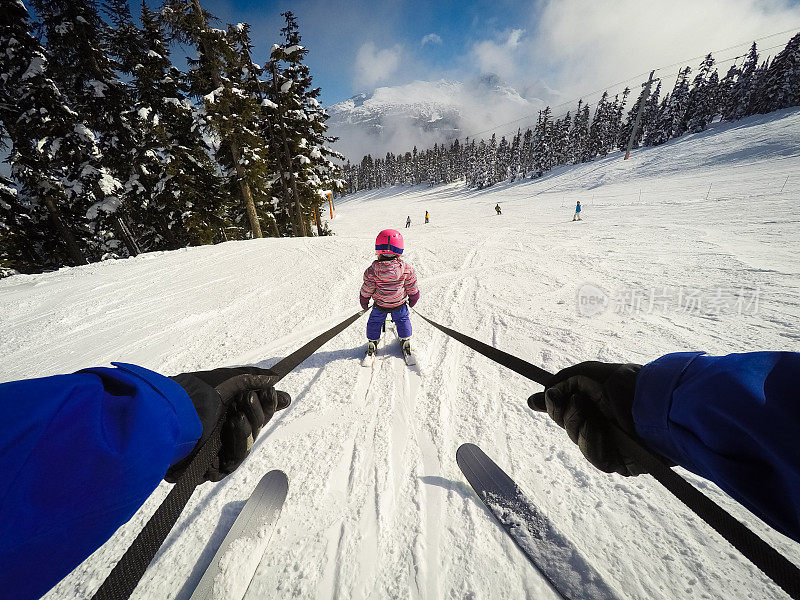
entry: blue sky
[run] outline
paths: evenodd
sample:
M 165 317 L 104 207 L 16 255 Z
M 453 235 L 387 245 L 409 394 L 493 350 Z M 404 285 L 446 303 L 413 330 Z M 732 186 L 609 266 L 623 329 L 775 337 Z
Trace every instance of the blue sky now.
M 304 44 L 310 49 L 307 60 L 316 84 L 322 87 L 324 104 L 330 104 L 347 98 L 374 85 L 389 84 L 430 77 L 461 76 L 471 70 L 464 60 L 476 40 L 495 36 L 528 20 L 529 11 L 523 3 L 506 0 L 467 2 L 452 0 L 400 2 L 314 1 L 201 0 L 203 7 L 218 17 L 222 23 L 244 21 L 252 24 L 256 60 L 263 62 L 269 46 L 279 39 L 282 24 L 281 12 L 292 10 L 298 18 Z M 390 54 L 385 58 L 397 57 L 397 68 L 387 72 L 388 78 L 358 76 L 353 72 L 359 49 L 371 43 L 379 55 L 375 61 L 380 64 L 380 51 L 386 49 Z M 362 68 L 367 71 L 373 64 L 362 53 Z M 161 0 L 148 0 L 148 5 L 156 8 Z
M 674 62 L 737 45 L 718 56 L 719 61 L 744 53 L 750 40 L 800 26 L 800 0 L 673 0 L 669 2 L 638 0 L 538 0 L 527 2 L 504 0 L 365 1 L 305 0 L 286 1 L 228 0 L 200 0 L 203 6 L 223 23 L 245 21 L 251 23 L 257 63 L 265 61 L 269 46 L 280 38 L 281 12 L 290 9 L 297 15 L 304 44 L 309 49 L 308 62 L 316 85 L 322 87 L 322 102 L 327 105 L 381 85 L 398 85 L 417 79 L 464 79 L 493 71 L 514 85 L 541 81 L 571 97 Z M 762 40 L 760 48 L 784 44 L 791 35 L 787 33 Z M 155 9 L 161 0 L 146 0 Z

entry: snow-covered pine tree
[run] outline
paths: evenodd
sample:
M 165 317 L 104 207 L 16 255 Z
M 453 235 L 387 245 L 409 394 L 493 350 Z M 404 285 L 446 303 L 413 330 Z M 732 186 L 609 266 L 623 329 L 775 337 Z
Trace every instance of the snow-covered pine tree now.
M 669 140 L 672 134 L 672 129 L 673 123 L 672 114 L 670 108 L 670 96 L 668 92 L 664 97 L 659 105 L 657 114 L 651 134 L 648 138 L 648 145 L 659 145 L 664 143 Z
M 617 94 L 612 106 L 611 119 L 611 124 L 607 135 L 604 141 L 604 149 L 607 154 L 613 151 L 617 144 L 623 123 L 624 108 L 631 89 L 627 87 L 623 91 L 621 99 Z
M 587 102 L 583 107 L 582 111 L 576 112 L 576 121 L 574 129 L 574 145 L 573 150 L 575 153 L 575 158 L 576 162 L 586 162 L 591 160 L 591 149 L 589 143 L 590 121 L 590 106 Z
M 519 129 L 513 138 L 510 151 L 511 157 L 507 177 L 512 182 L 518 179 L 522 176 L 522 136 L 521 129 Z
M 616 143 L 616 147 L 621 150 L 626 150 L 642 103 L 646 106 L 648 99 L 645 95 L 648 89 L 648 82 L 642 83 L 642 90 L 631 108 L 628 112 L 627 118 L 624 123 L 620 124 Z M 642 121 L 634 139 L 632 148 L 638 148 L 643 138 L 643 123 Z
M 495 177 L 497 162 L 497 150 L 498 146 L 496 138 L 496 134 L 493 133 L 486 147 L 486 176 L 484 182 L 484 187 L 488 187 L 495 184 L 497 181 Z
M 430 149 L 425 152 L 426 160 L 427 164 L 426 169 L 428 185 L 432 186 L 438 183 L 437 178 L 437 173 L 436 156 L 438 153 L 438 143 L 435 143 L 434 148 Z
M 654 141 L 658 131 L 658 124 L 659 106 L 661 87 L 661 82 L 659 79 L 655 89 L 648 99 L 642 115 L 640 141 L 646 146 L 650 146 L 654 145 Z
M 792 106 L 800 105 L 800 32 L 792 37 L 783 50 L 777 54 L 771 63 L 765 75 L 763 87 L 764 95 L 762 110 L 768 112 Z
M 770 60 L 768 57 L 753 73 L 751 80 L 751 92 L 749 96 L 750 101 L 747 110 L 747 115 L 758 114 L 768 112 L 766 95 L 767 93 L 767 74 L 769 70 Z
M 536 126 L 534 130 L 533 157 L 533 177 L 540 177 L 551 168 L 553 156 L 551 131 L 552 125 L 550 121 L 551 110 L 549 106 L 539 112 Z
M 526 178 L 528 173 L 532 171 L 533 157 L 533 129 L 527 128 L 523 136 L 521 155 L 521 178 Z
M 127 76 L 132 74 L 137 63 L 137 57 L 143 55 L 141 31 L 137 27 L 133 20 L 128 0 L 103 0 L 103 11 L 107 16 L 111 26 L 108 36 L 107 46 L 109 55 L 116 60 L 116 68 Z
M 135 150 L 136 171 L 126 186 L 133 199 L 130 210 L 144 250 L 171 249 L 228 239 L 224 232 L 225 198 L 221 179 L 210 156 L 211 149 L 203 137 L 197 108 L 188 98 L 188 83 L 184 75 L 171 63 L 169 48 L 156 14 L 142 1 L 141 12 L 142 29 L 126 60 L 132 65 L 131 82 L 134 99 L 133 111 L 141 121 L 142 139 Z M 126 30 L 126 39 L 133 36 Z
M 511 157 L 510 146 L 504 135 L 502 137 L 497 149 L 497 158 L 494 177 L 495 181 L 499 182 L 508 178 L 508 174 Z
M 689 91 L 689 86 L 688 77 L 691 71 L 690 67 L 687 66 L 679 71 L 672 93 L 668 97 L 668 101 L 663 112 L 660 115 L 660 123 L 659 127 L 661 132 L 659 137 L 662 143 L 674 137 L 677 137 L 686 132 L 686 126 L 685 115 L 687 107 Z
M 343 156 L 327 146 L 336 140 L 326 134 L 328 116 L 318 100 L 321 89 L 312 85 L 312 79 L 308 66 L 303 62 L 308 50 L 300 44 L 301 38 L 296 18 L 291 11 L 282 13 L 286 24 L 281 30 L 284 40 L 279 47 L 280 59 L 285 66 L 282 70 L 283 78 L 291 83 L 291 93 L 280 96 L 286 102 L 282 118 L 290 137 L 290 150 L 293 154 L 292 160 L 298 164 L 296 182 L 300 196 L 305 206 L 319 215 L 322 199 L 319 192 L 325 189 L 336 189 L 341 185 L 339 171 L 333 160 L 342 160 Z M 323 230 L 319 217 L 317 220 L 318 234 L 322 234 Z M 387 176 L 383 164 L 383 178 Z
M 477 146 L 476 153 L 476 186 L 478 189 L 482 189 L 491 185 L 491 176 L 489 170 L 488 147 L 485 141 L 481 139 Z
M 305 171 L 309 159 L 305 156 L 298 156 L 297 151 L 302 139 L 302 129 L 298 130 L 297 117 L 302 114 L 301 101 L 295 81 L 283 70 L 282 62 L 288 61 L 284 50 L 289 47 L 287 43 L 273 45 L 266 67 L 266 72 L 269 79 L 268 99 L 262 103 L 265 113 L 264 125 L 268 128 L 268 137 L 278 175 L 277 182 L 283 194 L 283 205 L 276 213 L 282 221 L 283 227 L 289 229 L 295 237 L 309 236 L 310 230 L 309 218 L 319 204 L 312 205 L 309 199 L 300 193 L 299 179 L 301 171 Z M 370 189 L 377 185 L 377 167 L 380 159 L 370 157 L 370 171 L 367 175 Z M 293 51 L 302 49 L 299 45 Z
M 0 45 L 4 50 L 0 55 L 0 120 L 5 130 L 2 137 L 11 143 L 10 163 L 13 177 L 21 186 L 20 192 L 7 197 L 5 202 L 16 215 L 7 222 L 25 229 L 14 232 L 23 238 L 29 238 L 26 251 L 18 256 L 20 267 L 29 270 L 40 268 L 56 268 L 65 264 L 85 264 L 88 258 L 100 258 L 95 252 L 98 245 L 85 216 L 88 209 L 94 203 L 98 180 L 103 172 L 94 134 L 71 108 L 51 77 L 51 65 L 42 46 L 32 33 L 28 13 L 21 1 L 7 2 L 0 14 Z
M 458 139 L 455 139 L 452 144 L 450 150 L 450 158 L 451 162 L 448 182 L 453 182 L 459 180 L 464 177 L 462 164 L 463 158 L 463 154 L 462 147 Z
M 754 74 L 758 67 L 759 56 L 755 41 L 751 47 L 739 73 L 735 83 L 732 88 L 731 95 L 723 113 L 723 119 L 730 121 L 738 120 L 749 114 L 750 100 L 754 87 Z
M 568 164 L 570 162 L 569 155 L 570 130 L 572 121 L 570 110 L 562 118 L 556 121 L 553 128 L 553 166 Z
M 467 169 L 467 175 L 465 179 L 466 186 L 470 188 L 478 188 L 479 178 L 478 174 L 479 166 L 476 146 L 474 139 L 472 142 L 467 145 L 468 150 Z
M 235 39 L 231 39 L 231 34 L 238 31 L 234 26 L 225 31 L 210 28 L 207 21 L 214 17 L 202 9 L 199 0 L 166 0 L 161 10 L 162 21 L 167 25 L 172 36 L 179 41 L 196 45 L 198 58 L 190 61 L 192 68 L 189 77 L 191 95 L 203 104 L 203 121 L 218 145 L 216 158 L 228 171 L 230 194 L 239 200 L 239 210 L 246 214 L 251 237 L 259 238 L 263 235 L 251 184 L 252 177 L 262 177 L 269 171 L 266 163 L 267 149 L 265 140 L 256 126 L 260 116 L 259 100 L 244 89 L 249 83 L 241 46 L 237 48 Z M 236 227 L 238 215 L 235 211 L 229 227 Z M 270 197 L 260 197 L 259 202 L 264 204 Z
M 88 205 L 85 215 L 94 230 L 94 243 L 96 250 L 106 257 L 137 253 L 135 242 L 127 235 L 122 220 L 126 218 L 121 181 L 127 180 L 133 167 L 132 152 L 137 140 L 136 126 L 127 119 L 130 100 L 128 88 L 116 75 L 113 62 L 105 51 L 108 35 L 107 27 L 100 17 L 95 0 L 32 0 L 47 40 L 47 50 L 52 78 L 68 100 L 70 107 L 97 137 L 100 163 L 91 173 L 94 180 L 93 185 L 81 187 L 82 203 Z
M 605 156 L 608 152 L 607 145 L 607 141 L 611 134 L 614 108 L 612 103 L 608 100 L 608 92 L 604 91 L 598 103 L 589 129 L 588 142 L 587 141 L 588 150 L 588 159 L 590 160 L 597 156 Z
M 719 106 L 718 111 L 723 120 L 728 120 L 729 115 L 734 111 L 736 104 L 736 100 L 734 94 L 735 85 L 737 80 L 741 74 L 740 70 L 735 63 L 728 69 L 726 74 L 719 83 L 718 90 L 718 102 Z
M 12 181 L 0 175 L 0 279 L 17 273 L 19 268 L 25 268 L 27 260 L 35 263 L 35 257 L 27 259 L 27 248 L 22 247 L 27 243 L 24 234 L 25 227 L 19 221 L 27 216 L 15 207 L 19 205 L 18 198 L 18 193 Z M 0 141 L 4 138 L 6 133 L 0 126 Z M 7 150 L 0 144 L 0 150 Z
M 715 61 L 710 52 L 702 61 L 693 82 L 691 90 L 687 97 L 685 114 L 679 131 L 699 132 L 705 129 L 717 113 L 718 109 L 718 90 L 719 82 L 716 70 L 712 71 Z

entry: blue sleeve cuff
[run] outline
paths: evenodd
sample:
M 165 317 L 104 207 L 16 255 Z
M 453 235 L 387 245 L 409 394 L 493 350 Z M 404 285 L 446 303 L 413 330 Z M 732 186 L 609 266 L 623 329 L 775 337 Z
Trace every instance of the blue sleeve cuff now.
M 689 364 L 705 352 L 684 352 L 668 354 L 644 366 L 637 377 L 635 395 L 632 413 L 637 434 L 644 440 L 651 449 L 679 464 L 686 464 L 688 459 L 675 442 L 675 438 L 670 430 L 669 416 L 672 405 L 672 396 Z
M 111 362 L 114 366 L 143 380 L 166 400 L 174 410 L 179 427 L 179 433 L 176 443 L 176 453 L 169 466 L 173 465 L 187 456 L 194 448 L 202 434 L 202 424 L 194 406 L 188 394 L 180 384 L 165 376 L 139 366 L 127 363 Z

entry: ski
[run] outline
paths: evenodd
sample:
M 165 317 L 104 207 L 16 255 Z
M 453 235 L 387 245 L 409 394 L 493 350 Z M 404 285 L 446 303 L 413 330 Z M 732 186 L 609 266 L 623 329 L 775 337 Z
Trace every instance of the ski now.
M 222 542 L 191 596 L 190 600 L 210 600 L 214 598 L 242 598 L 246 593 L 271 536 L 272 528 L 278 518 L 288 492 L 288 479 L 285 473 L 279 470 L 272 470 L 261 479 Z
M 620 597 L 617 593 L 579 552 L 573 544 L 558 531 L 541 511 L 527 499 L 517 484 L 475 444 L 464 444 L 458 448 L 456 455 L 458 466 L 481 500 L 504 529 L 561 598 L 568 600 L 591 599 L 616 599 Z

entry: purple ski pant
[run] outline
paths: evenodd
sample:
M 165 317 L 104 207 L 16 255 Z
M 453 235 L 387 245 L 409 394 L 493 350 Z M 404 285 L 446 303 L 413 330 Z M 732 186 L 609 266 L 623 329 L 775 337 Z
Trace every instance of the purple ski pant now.
M 382 327 L 388 314 L 391 314 L 392 320 L 395 324 L 399 338 L 406 338 L 411 337 L 412 333 L 409 310 L 407 305 L 403 304 L 390 313 L 373 307 L 367 323 L 367 338 L 370 340 L 377 340 L 381 338 Z

